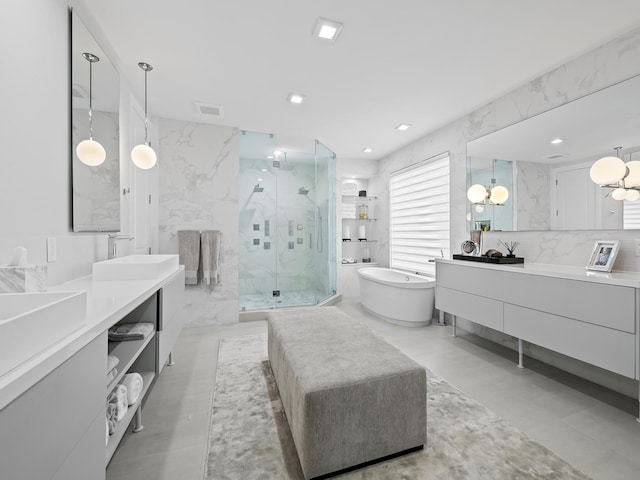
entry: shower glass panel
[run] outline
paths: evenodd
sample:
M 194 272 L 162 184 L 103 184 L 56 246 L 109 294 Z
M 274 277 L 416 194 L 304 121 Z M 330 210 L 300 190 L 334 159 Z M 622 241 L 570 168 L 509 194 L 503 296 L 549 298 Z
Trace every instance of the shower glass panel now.
M 240 139 L 240 293 L 240 309 L 246 311 L 317 304 L 335 293 L 335 154 L 318 142 L 308 141 L 308 148 L 284 148 L 274 135 L 249 132 L 242 132 Z

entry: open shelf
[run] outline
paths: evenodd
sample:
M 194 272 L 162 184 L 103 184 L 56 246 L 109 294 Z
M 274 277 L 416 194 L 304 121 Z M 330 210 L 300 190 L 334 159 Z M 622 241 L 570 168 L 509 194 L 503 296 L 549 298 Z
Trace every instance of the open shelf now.
M 111 391 L 117 385 L 132 366 L 134 362 L 145 348 L 155 337 L 155 330 L 142 340 L 132 340 L 117 342 L 108 341 L 108 349 L 109 355 L 115 356 L 120 360 L 116 368 L 118 369 L 118 373 L 114 379 L 107 385 L 107 396 Z
M 152 383 L 155 376 L 155 372 L 138 372 L 142 376 L 143 382 L 143 387 L 137 401 L 133 404 L 129 406 L 124 418 L 118 422 L 115 432 L 109 436 L 109 440 L 106 449 L 106 464 L 108 465 L 115 451 L 127 430 L 138 408 L 145 397 Z M 152 339 L 155 335 L 150 335 Z M 128 344 L 133 342 L 124 342 Z

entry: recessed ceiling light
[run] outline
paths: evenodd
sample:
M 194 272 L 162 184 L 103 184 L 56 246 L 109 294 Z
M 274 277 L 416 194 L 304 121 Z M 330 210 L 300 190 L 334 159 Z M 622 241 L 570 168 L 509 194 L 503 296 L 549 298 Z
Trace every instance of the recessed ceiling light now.
M 281 155 L 282 153 L 282 151 L 278 150 L 274 150 L 273 153 L 275 155 Z
M 319 17 L 316 23 L 313 31 L 313 35 L 317 37 L 325 40 L 334 41 L 336 40 L 343 26 L 343 24 L 339 22 L 320 17 Z
M 268 154 L 267 159 L 273 160 L 275 158 L 274 155 L 269 155 Z
M 370 153 L 374 150 L 372 148 L 368 147 L 364 148 L 361 150 L 365 153 Z
M 413 125 L 406 123 L 401 123 L 394 127 L 397 130 L 403 131 L 408 129 Z
M 261 171 L 266 172 L 269 170 L 265 168 L 264 168 L 262 169 L 261 170 Z M 274 157 L 269 156 L 272 158 Z M 268 156 L 267 158 L 269 158 Z
M 257 178 L 257 180 L 258 182 L 263 181 L 263 178 Z
M 287 100 L 291 103 L 297 104 L 301 104 L 305 101 L 305 96 L 300 94 L 294 93 L 289 93 L 288 97 L 287 95 Z
M 555 145 L 563 143 L 564 140 L 560 138 L 556 138 L 550 141 L 551 144 Z

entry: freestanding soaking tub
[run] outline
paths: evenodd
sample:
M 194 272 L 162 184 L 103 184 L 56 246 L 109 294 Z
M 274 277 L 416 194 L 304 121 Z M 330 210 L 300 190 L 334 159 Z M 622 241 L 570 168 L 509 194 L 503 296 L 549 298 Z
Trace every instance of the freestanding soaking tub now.
M 395 324 L 411 327 L 422 327 L 430 324 L 433 315 L 435 295 L 435 277 L 418 275 L 392 269 L 376 267 L 367 267 L 358 270 L 362 308 L 380 318 Z

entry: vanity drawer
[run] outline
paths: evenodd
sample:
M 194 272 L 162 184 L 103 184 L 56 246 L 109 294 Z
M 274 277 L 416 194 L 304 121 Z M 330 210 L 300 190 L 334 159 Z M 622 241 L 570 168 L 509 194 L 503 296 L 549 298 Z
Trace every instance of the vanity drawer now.
M 589 282 L 510 272 L 505 272 L 504 293 L 504 301 L 545 312 L 562 316 L 635 334 L 635 298 L 635 288 Z
M 504 332 L 510 335 L 605 369 L 635 379 L 635 335 L 617 330 L 596 325 L 511 304 L 504 303 Z
M 438 285 L 436 288 L 436 309 L 455 315 L 499 331 L 503 331 L 503 302 L 488 298 L 444 287 Z
M 450 264 L 436 263 L 436 281 L 437 285 L 472 294 L 495 299 L 502 299 L 503 284 L 504 272 L 500 271 L 476 267 L 469 265 L 454 265 Z

